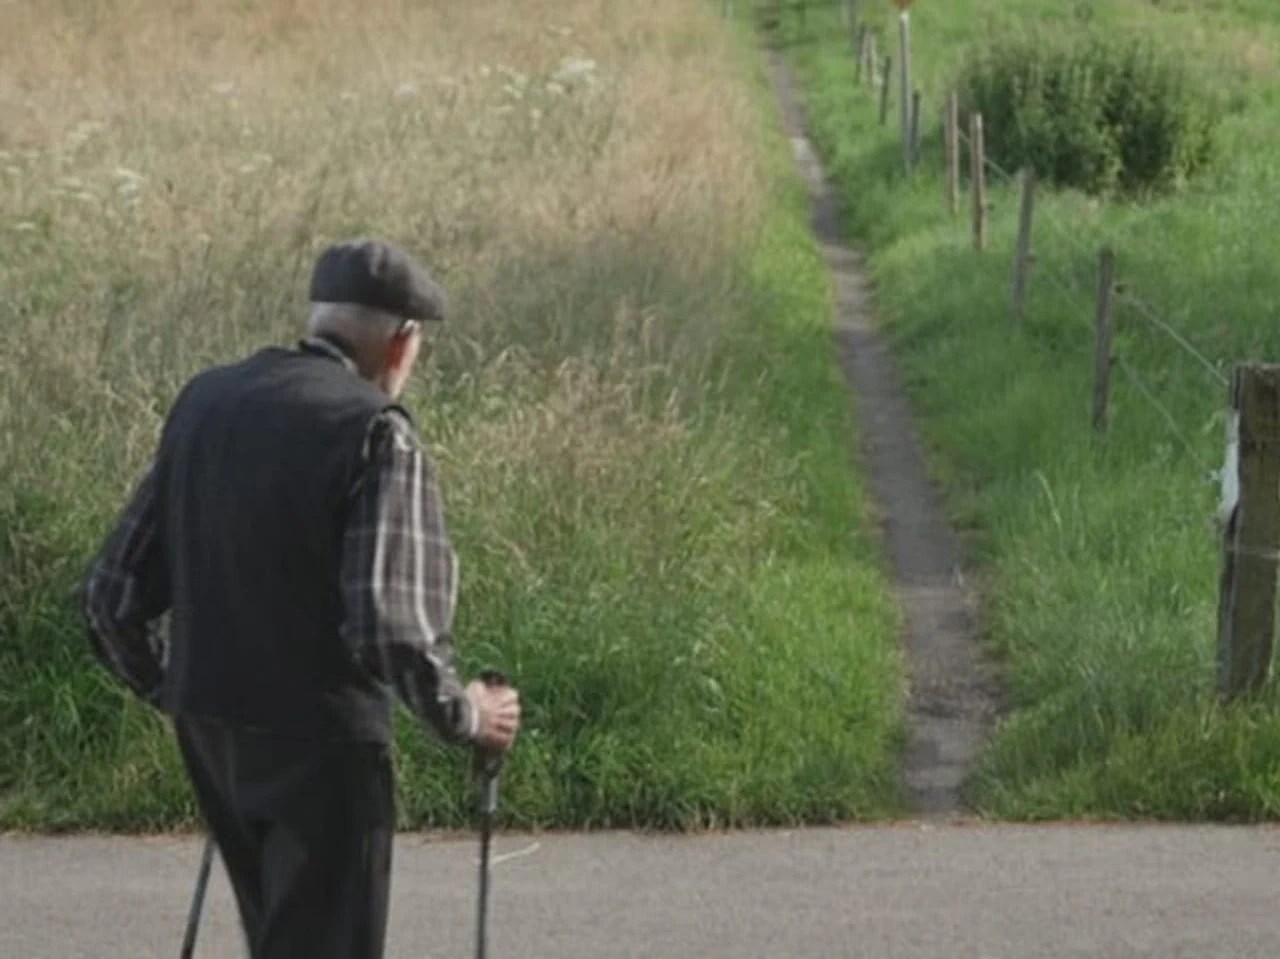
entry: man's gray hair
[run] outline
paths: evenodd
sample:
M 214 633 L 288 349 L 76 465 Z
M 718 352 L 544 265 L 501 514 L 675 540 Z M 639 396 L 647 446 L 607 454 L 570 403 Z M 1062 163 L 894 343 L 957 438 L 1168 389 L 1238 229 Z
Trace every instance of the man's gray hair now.
M 317 335 L 328 332 L 363 340 L 369 332 L 376 332 L 387 338 L 403 325 L 405 320 L 397 315 L 360 304 L 344 303 L 316 302 L 311 304 L 311 310 L 307 322 L 307 329 L 310 334 Z

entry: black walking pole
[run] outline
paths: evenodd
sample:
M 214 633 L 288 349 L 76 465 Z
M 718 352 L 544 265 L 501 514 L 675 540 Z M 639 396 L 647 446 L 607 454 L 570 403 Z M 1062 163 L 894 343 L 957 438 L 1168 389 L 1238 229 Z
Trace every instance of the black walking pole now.
M 197 877 L 197 881 L 189 913 L 180 959 L 192 959 L 204 900 L 210 875 L 215 846 L 213 839 L 208 837 L 205 844 Z
M 501 754 L 477 749 L 475 756 L 475 769 L 479 776 L 480 788 L 479 794 L 481 843 L 477 918 L 476 959 L 485 959 L 487 952 L 487 914 L 490 848 L 493 818 L 497 807 L 500 775 L 503 758 Z M 508 686 L 506 678 L 499 671 L 487 670 L 481 674 L 481 680 L 488 686 Z

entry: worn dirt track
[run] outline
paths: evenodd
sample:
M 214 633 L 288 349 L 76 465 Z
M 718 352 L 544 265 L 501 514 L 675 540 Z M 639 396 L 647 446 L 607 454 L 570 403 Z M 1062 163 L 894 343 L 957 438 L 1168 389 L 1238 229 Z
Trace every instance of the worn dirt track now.
M 838 215 L 838 202 L 806 133 L 805 115 L 790 68 L 775 54 L 769 63 L 784 121 L 812 201 L 812 225 L 831 275 L 835 298 L 836 335 L 841 365 L 856 405 L 861 442 L 860 459 L 877 506 L 896 595 L 904 616 L 909 689 L 907 703 L 911 734 L 904 762 L 905 785 L 915 813 L 923 817 L 954 815 L 963 811 L 962 786 L 995 714 L 994 673 L 980 653 L 974 633 L 971 597 L 964 590 L 960 549 L 928 471 L 910 408 L 888 347 L 875 323 L 869 282 L 860 256 L 843 238 Z

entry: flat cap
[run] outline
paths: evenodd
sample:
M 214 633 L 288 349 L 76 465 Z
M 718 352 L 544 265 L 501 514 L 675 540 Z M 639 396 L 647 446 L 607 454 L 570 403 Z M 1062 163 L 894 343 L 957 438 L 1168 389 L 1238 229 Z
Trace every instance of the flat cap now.
M 406 319 L 442 321 L 447 307 L 445 293 L 423 266 L 403 250 L 382 241 L 363 239 L 340 243 L 325 249 L 315 264 L 310 287 L 310 301 L 356 304 L 386 312 Z

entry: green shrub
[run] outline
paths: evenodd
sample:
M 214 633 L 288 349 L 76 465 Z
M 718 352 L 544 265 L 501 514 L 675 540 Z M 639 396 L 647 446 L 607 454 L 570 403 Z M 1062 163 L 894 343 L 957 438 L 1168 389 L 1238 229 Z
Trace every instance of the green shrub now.
M 1009 170 L 1028 165 L 1054 183 L 1095 193 L 1164 191 L 1179 186 L 1204 167 L 1211 157 L 1216 117 L 1211 99 L 1197 89 L 1180 62 L 1142 42 L 1109 40 L 1096 37 L 1061 44 L 1030 36 L 997 42 L 975 58 L 959 82 L 966 111 L 979 111 L 985 119 L 988 156 Z

